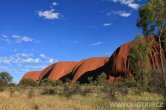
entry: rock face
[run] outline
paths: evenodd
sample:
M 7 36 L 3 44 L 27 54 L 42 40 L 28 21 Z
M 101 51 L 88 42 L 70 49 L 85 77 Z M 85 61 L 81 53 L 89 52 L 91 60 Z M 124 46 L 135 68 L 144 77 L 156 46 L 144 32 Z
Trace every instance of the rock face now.
M 109 72 L 110 76 L 116 77 L 116 78 L 125 76 L 126 74 L 130 76 L 132 75 L 130 68 L 131 67 L 129 66 L 133 64 L 130 64 L 129 59 L 128 56 L 131 48 L 135 43 L 136 45 L 136 41 L 132 41 L 132 42 L 127 43 L 119 47 L 113 54 L 110 58 L 109 64 L 107 65 L 109 68 Z M 150 70 L 155 69 L 159 69 L 161 68 L 160 63 L 160 58 L 158 54 L 157 54 L 159 49 L 159 45 L 156 41 L 155 37 L 150 37 L 144 40 L 147 42 L 152 42 L 152 45 L 150 51 L 151 49 L 149 57 L 149 64 L 148 66 Z M 164 58 L 164 53 L 162 50 L 163 55 L 162 55 L 164 60 L 164 64 L 166 64 L 165 57 Z
M 93 76 L 94 78 L 98 76 L 100 74 L 105 71 L 104 65 L 109 61 L 109 57 L 93 57 L 95 58 L 91 58 L 80 61 L 75 67 L 73 72 L 74 76 L 72 82 L 74 82 L 78 81 L 82 83 L 88 82 L 87 81 L 89 76 Z
M 41 80 L 45 78 L 49 78 L 55 80 L 61 79 L 62 80 L 66 80 L 64 79 L 69 78 L 71 80 L 73 70 L 77 63 L 78 62 L 60 62 L 53 64 L 44 69 L 41 74 L 39 79 Z
M 29 72 L 24 75 L 22 79 L 31 79 L 37 81 L 38 81 L 41 74 L 41 71 L 31 71 L 33 72 Z
M 67 79 L 73 80 L 72 81 L 73 83 L 77 81 L 81 82 L 79 83 L 84 83 L 88 81 L 88 77 L 91 76 L 93 77 L 93 80 L 95 80 L 97 76 L 103 72 L 104 72 L 107 74 L 109 83 L 110 82 L 113 82 L 118 81 L 126 75 L 127 75 L 131 76 L 132 74 L 130 68 L 130 64 L 128 56 L 131 48 L 135 43 L 136 45 L 136 41 L 132 41 L 121 46 L 117 49 L 114 52 L 111 57 L 95 57 L 83 60 L 82 60 L 79 62 L 59 62 L 51 65 L 46 68 L 41 72 L 30 72 L 24 75 L 23 79 L 28 78 L 30 78 L 34 80 L 42 80 L 46 78 L 50 78 L 54 80 L 60 80 L 64 81 Z M 159 69 L 161 68 L 160 63 L 160 58 L 158 54 L 157 53 L 159 49 L 159 45 L 156 41 L 155 37 L 150 37 L 144 40 L 147 42 L 151 41 L 152 43 L 151 50 L 149 56 L 149 69 Z M 166 58 L 164 57 L 164 53 L 162 50 L 163 56 L 164 64 L 166 64 Z

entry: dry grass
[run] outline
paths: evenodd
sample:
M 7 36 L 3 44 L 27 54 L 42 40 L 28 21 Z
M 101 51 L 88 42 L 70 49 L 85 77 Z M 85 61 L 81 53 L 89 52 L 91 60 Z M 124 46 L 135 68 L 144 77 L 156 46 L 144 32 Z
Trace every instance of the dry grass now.
M 86 96 L 82 96 L 78 94 L 77 95 L 73 95 L 71 98 L 67 98 L 63 96 L 57 95 L 49 95 L 51 96 L 45 95 L 41 95 L 39 94 L 39 90 L 35 89 L 35 95 L 30 98 L 28 96 L 28 90 L 21 92 L 19 91 L 15 92 L 11 97 L 11 95 L 9 90 L 5 90 L 4 92 L 0 92 L 0 110 L 113 110 L 138 110 L 143 109 L 148 110 L 149 108 L 111 108 L 110 105 L 111 99 L 107 98 L 102 98 L 95 94 L 90 94 Z M 158 101 L 163 100 L 163 97 L 161 95 L 149 93 L 140 94 L 140 95 L 129 92 L 129 94 L 124 96 L 120 94 L 117 94 L 117 100 L 122 102 L 141 101 Z M 150 108 L 152 110 L 157 110 L 160 108 Z

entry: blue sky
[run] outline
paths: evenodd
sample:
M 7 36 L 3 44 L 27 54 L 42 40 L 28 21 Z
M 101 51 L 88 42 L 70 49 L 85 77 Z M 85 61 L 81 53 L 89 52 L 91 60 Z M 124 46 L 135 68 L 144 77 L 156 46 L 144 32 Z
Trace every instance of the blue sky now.
M 141 30 L 136 27 L 136 22 L 138 18 L 138 10 L 140 6 L 144 4 L 148 0 L 0 0 L 0 65 L 0 72 L 5 71 L 9 72 L 14 78 L 14 82 L 18 82 L 25 73 L 29 71 L 37 70 L 41 70 L 45 67 L 55 62 L 60 61 L 78 61 L 86 58 L 98 56 L 111 56 L 114 50 L 121 45 L 134 39 L 137 34 L 141 33 Z

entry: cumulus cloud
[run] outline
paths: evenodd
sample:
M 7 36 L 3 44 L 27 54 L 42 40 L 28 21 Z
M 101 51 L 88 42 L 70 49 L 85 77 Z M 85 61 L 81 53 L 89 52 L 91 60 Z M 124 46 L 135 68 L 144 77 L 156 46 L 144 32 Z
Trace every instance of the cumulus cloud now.
M 93 46 L 98 46 L 104 43 L 102 42 L 97 42 L 95 43 L 90 44 Z
M 46 18 L 44 19 L 52 20 L 59 19 L 59 16 L 60 14 L 54 11 L 56 10 L 53 9 L 49 9 L 51 10 L 39 11 L 38 12 L 38 16 L 41 17 Z
M 132 13 L 124 12 L 119 12 L 119 15 L 123 17 L 129 17 L 131 14 Z
M 18 53 L 18 54 L 7 56 L 1 56 L 0 59 L 0 64 L 18 64 L 33 63 L 46 63 L 44 64 L 50 63 L 54 63 L 58 61 L 59 60 L 57 60 L 53 58 L 47 57 L 47 56 L 43 54 L 39 54 L 41 55 L 34 57 L 36 56 L 32 53 Z
M 5 35 L 1 35 L 0 38 L 0 40 L 10 43 L 20 43 L 33 42 L 38 42 L 40 41 L 30 38 L 32 37 L 18 35 L 8 35 L 10 36 Z
M 128 6 L 136 10 L 140 7 L 138 4 L 134 3 L 130 4 L 128 4 Z
M 33 39 L 29 37 L 25 36 L 16 35 L 12 35 L 12 36 L 15 40 L 17 43 L 26 42 L 33 42 Z
M 0 57 L 0 64 L 16 64 L 31 63 L 39 63 L 42 61 L 38 58 L 33 58 L 34 55 L 32 54 L 18 53 L 20 54 L 17 54 L 9 56 Z
M 108 27 L 112 25 L 111 23 L 104 23 L 103 25 L 104 27 Z
M 38 16 L 44 18 L 44 19 L 53 20 L 61 18 L 60 17 L 60 13 L 56 12 L 54 8 L 56 8 L 54 7 L 58 5 L 58 3 L 57 2 L 53 2 L 51 6 L 49 7 L 51 8 L 46 10 L 42 11 L 44 10 L 40 11 L 42 10 L 38 11 Z
M 40 54 L 40 57 L 44 59 L 46 59 L 46 63 L 51 63 L 49 64 L 57 62 L 58 60 L 48 57 L 44 54 Z
M 115 3 L 119 2 L 121 4 L 126 5 L 131 8 L 135 10 L 139 10 L 137 9 L 141 6 L 138 4 L 134 2 L 136 1 L 132 0 L 107 0 L 110 1 L 115 2 Z
M 0 56 L 0 69 L 3 71 L 8 71 L 9 67 L 11 71 L 17 73 L 21 73 L 19 72 L 25 73 L 29 71 L 40 70 L 42 70 L 47 66 L 52 63 L 58 62 L 57 61 L 57 60 L 53 58 L 50 58 L 43 54 L 37 55 L 36 55 L 32 53 L 20 53 L 16 54 L 7 56 Z
M 127 17 L 131 16 L 131 13 L 129 12 L 123 11 L 125 10 L 121 11 L 113 11 L 113 10 L 109 13 L 107 13 L 108 16 L 112 14 L 121 16 L 122 17 Z
M 57 5 L 57 2 L 53 2 L 52 5 L 55 6 Z

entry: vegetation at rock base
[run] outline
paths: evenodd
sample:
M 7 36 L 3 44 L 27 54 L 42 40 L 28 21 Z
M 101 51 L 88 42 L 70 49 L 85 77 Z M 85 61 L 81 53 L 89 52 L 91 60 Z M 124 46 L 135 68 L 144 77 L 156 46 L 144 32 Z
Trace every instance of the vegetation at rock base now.
M 137 85 L 142 91 L 147 88 L 148 84 L 150 80 L 150 71 L 148 67 L 149 60 L 148 56 L 150 52 L 150 50 L 152 43 L 150 42 L 147 43 L 142 37 L 138 36 L 137 37 L 135 42 L 137 43 L 131 48 L 128 58 L 129 56 L 130 65 L 131 63 L 130 67 L 131 71 L 133 74 L 137 82 Z
M 164 46 L 163 48 L 165 49 L 165 44 L 163 43 L 163 39 L 165 42 L 165 35 L 164 37 L 166 30 L 166 1 L 164 0 L 149 0 L 149 2 L 142 6 L 139 11 L 139 18 L 137 22 L 137 26 L 143 30 L 143 33 L 145 37 L 152 36 L 156 36 L 158 37 L 159 49 L 158 53 L 159 53 L 163 76 L 164 84 L 165 88 L 164 86 L 165 96 L 166 94 L 166 75 L 164 69 L 165 65 L 163 60 L 164 56 L 162 53 L 162 46 Z
M 24 79 L 20 81 L 19 85 L 26 86 L 33 86 L 34 87 L 39 85 L 39 83 L 38 82 L 33 80 L 29 78 L 28 79 Z
M 63 83 L 60 81 L 54 81 L 49 79 L 45 79 L 45 81 L 38 82 L 28 79 L 23 82 L 23 80 L 19 83 L 23 83 L 16 86 L 6 86 L 2 92 L 0 92 L 0 109 L 3 110 L 11 110 L 15 109 L 20 110 L 24 108 L 25 109 L 32 109 L 45 110 L 43 109 L 52 110 L 56 109 L 65 110 L 71 110 L 75 109 L 86 110 L 86 109 L 93 110 L 108 110 L 113 109 L 117 110 L 117 109 L 121 110 L 125 108 L 121 107 L 123 108 L 112 108 L 109 103 L 132 102 L 134 103 L 139 101 L 143 101 L 147 102 L 152 101 L 162 102 L 165 98 L 159 92 L 155 91 L 148 91 L 148 89 L 144 90 L 143 94 L 142 92 L 141 94 L 139 86 L 136 85 L 140 82 L 138 82 L 134 79 L 126 79 L 119 82 L 117 82 L 110 84 L 106 82 L 106 75 L 105 73 L 101 73 L 97 78 L 96 82 L 91 81 L 91 84 L 82 84 L 76 83 L 74 84 L 70 81 Z M 157 86 L 164 83 L 156 83 Z M 132 109 L 127 107 L 124 109 L 128 110 Z M 159 109 L 158 107 L 154 107 L 154 109 Z M 65 106 L 62 106 L 61 103 L 65 104 Z M 143 109 L 147 110 L 149 109 L 147 108 L 143 108 Z M 133 109 L 140 109 L 136 107 Z M 66 107 L 69 106 L 71 107 Z

